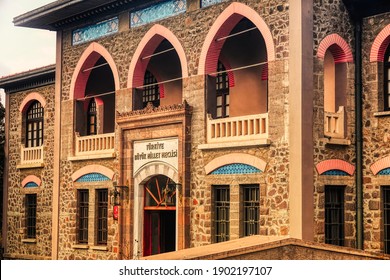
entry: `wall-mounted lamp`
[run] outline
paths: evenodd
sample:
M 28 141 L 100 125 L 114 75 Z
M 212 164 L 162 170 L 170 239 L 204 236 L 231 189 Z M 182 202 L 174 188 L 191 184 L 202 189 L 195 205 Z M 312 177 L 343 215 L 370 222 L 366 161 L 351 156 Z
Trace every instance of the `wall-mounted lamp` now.
M 113 184 L 114 188 L 113 195 L 113 218 L 118 221 L 119 213 L 120 197 L 124 198 L 123 192 L 125 191 L 123 190 L 128 188 L 128 186 L 118 186 L 116 181 L 114 181 Z
M 121 195 L 123 199 L 124 196 L 123 194 L 124 190 L 124 189 L 128 189 L 128 186 L 124 185 L 117 186 L 117 182 L 114 181 L 113 183 L 114 189 L 113 196 L 114 194 L 114 205 L 120 205 L 120 199 Z

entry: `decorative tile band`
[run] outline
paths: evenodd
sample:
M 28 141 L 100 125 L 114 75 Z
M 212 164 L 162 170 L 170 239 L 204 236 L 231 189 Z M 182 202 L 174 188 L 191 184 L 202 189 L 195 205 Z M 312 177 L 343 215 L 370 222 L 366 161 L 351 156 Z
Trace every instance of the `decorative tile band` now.
M 111 180 L 108 177 L 100 173 L 88 173 L 90 174 L 86 174 L 77 179 L 76 183 L 77 182 L 93 182 L 106 181 Z
M 202 9 L 204 7 L 206 7 L 220 3 L 226 1 L 224 0 L 202 0 L 201 5 Z
M 335 169 L 333 170 L 329 170 L 321 174 L 321 175 L 336 176 L 351 176 L 346 172 L 341 170 L 337 170 Z
M 153 22 L 166 18 L 180 14 L 185 12 L 187 5 L 186 0 L 171 0 L 165 2 L 154 5 L 147 8 L 130 13 L 130 24 L 133 28 L 139 26 Z
M 262 171 L 255 167 L 250 165 L 239 163 L 234 163 L 236 164 L 231 164 L 225 165 L 211 172 L 211 174 L 218 175 L 225 174 L 223 175 L 230 174 L 246 174 L 261 173 Z
M 380 172 L 379 171 L 377 175 L 390 175 L 390 168 L 386 168 L 384 170 L 383 168 Z
M 23 187 L 27 188 L 31 188 L 38 187 L 38 184 L 34 182 L 29 182 Z
M 76 45 L 91 41 L 102 37 L 117 33 L 119 29 L 119 19 L 120 18 L 117 17 L 107 20 L 91 25 L 87 26 L 83 28 L 77 29 L 72 32 L 72 41 L 73 45 Z

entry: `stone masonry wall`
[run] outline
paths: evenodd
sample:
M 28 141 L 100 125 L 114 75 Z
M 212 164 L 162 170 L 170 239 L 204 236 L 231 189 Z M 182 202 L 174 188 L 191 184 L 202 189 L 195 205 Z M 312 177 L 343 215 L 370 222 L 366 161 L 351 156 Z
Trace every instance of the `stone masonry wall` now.
M 7 220 L 7 247 L 4 253 L 7 258 L 30 259 L 51 259 L 52 213 L 53 164 L 54 144 L 54 85 L 48 85 L 31 90 L 10 94 L 9 101 L 10 122 L 9 127 L 9 157 L 8 161 L 9 167 L 8 176 L 8 195 L 7 199 L 8 203 Z M 23 114 L 18 110 L 25 97 L 34 91 L 40 94 L 46 102 L 44 109 L 44 166 L 35 168 L 19 168 L 21 157 L 22 134 L 24 135 L 25 127 L 22 126 L 23 120 Z M 25 195 L 29 193 L 37 193 L 36 226 L 36 240 L 26 240 L 25 205 Z M 34 188 L 22 188 L 22 182 L 28 175 L 34 175 L 42 180 L 41 186 Z
M 353 36 L 353 26 L 342 0 L 314 0 L 314 7 L 313 53 L 314 63 L 314 111 L 313 130 L 314 152 L 313 166 L 314 178 L 314 241 L 323 243 L 325 240 L 325 209 L 324 205 L 325 199 L 325 185 L 336 185 L 345 187 L 345 245 L 349 247 L 355 247 L 355 198 L 356 196 L 354 176 L 343 176 L 319 175 L 315 167 L 319 163 L 325 160 L 334 159 L 339 159 L 354 165 L 355 161 L 355 116 L 354 93 L 354 63 L 347 63 L 346 116 L 347 127 L 346 134 L 346 139 L 350 141 L 350 145 L 332 145 L 328 143 L 328 139 L 324 137 L 324 69 L 323 60 L 317 57 L 318 48 L 322 40 L 327 36 L 334 33 L 340 35 L 347 43 L 353 52 L 354 41 Z
M 380 117 L 377 113 L 383 112 L 383 63 L 379 62 L 370 62 L 369 59 L 372 46 L 375 39 L 385 26 L 390 25 L 390 13 L 367 18 L 363 22 L 362 46 L 363 66 L 363 136 L 363 174 L 364 194 L 363 198 L 364 238 L 364 248 L 369 251 L 383 251 L 383 225 L 382 200 L 381 186 L 386 186 L 390 185 L 390 180 L 389 176 L 381 175 L 374 175 L 370 169 L 370 166 L 377 161 L 390 155 L 390 114 L 386 114 Z

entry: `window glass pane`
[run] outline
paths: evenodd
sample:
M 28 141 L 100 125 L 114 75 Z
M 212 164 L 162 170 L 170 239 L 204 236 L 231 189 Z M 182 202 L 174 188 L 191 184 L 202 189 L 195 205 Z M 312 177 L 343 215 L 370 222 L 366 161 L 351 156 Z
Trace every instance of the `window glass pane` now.
M 226 105 L 229 105 L 230 103 L 229 104 L 230 100 L 229 95 L 226 95 Z
M 229 116 L 230 114 L 229 110 L 229 106 L 228 106 L 224 109 L 226 109 L 226 113 L 225 111 L 226 116 Z
M 222 108 L 218 107 L 220 108 L 217 108 L 217 117 L 222 117 Z
M 217 106 L 222 106 L 222 96 L 217 96 Z

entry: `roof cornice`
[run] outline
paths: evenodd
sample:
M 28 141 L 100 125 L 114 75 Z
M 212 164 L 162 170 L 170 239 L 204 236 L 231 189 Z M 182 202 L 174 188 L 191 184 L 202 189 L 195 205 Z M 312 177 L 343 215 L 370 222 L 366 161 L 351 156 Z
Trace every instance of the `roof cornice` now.
M 44 29 L 54 31 L 65 29 L 71 26 L 75 26 L 81 22 L 93 21 L 97 18 L 102 18 L 111 16 L 127 9 L 149 5 L 153 3 L 161 2 L 163 0 L 151 0 L 147 1 L 135 0 L 59 0 L 16 17 L 14 18 L 13 23 L 17 26 L 34 28 L 39 29 Z
M 46 85 L 55 83 L 55 64 L 46 66 L 24 72 L 19 73 L 4 77 L 0 77 L 0 88 L 4 88 L 6 93 L 12 93 L 24 90 L 26 90 Z

